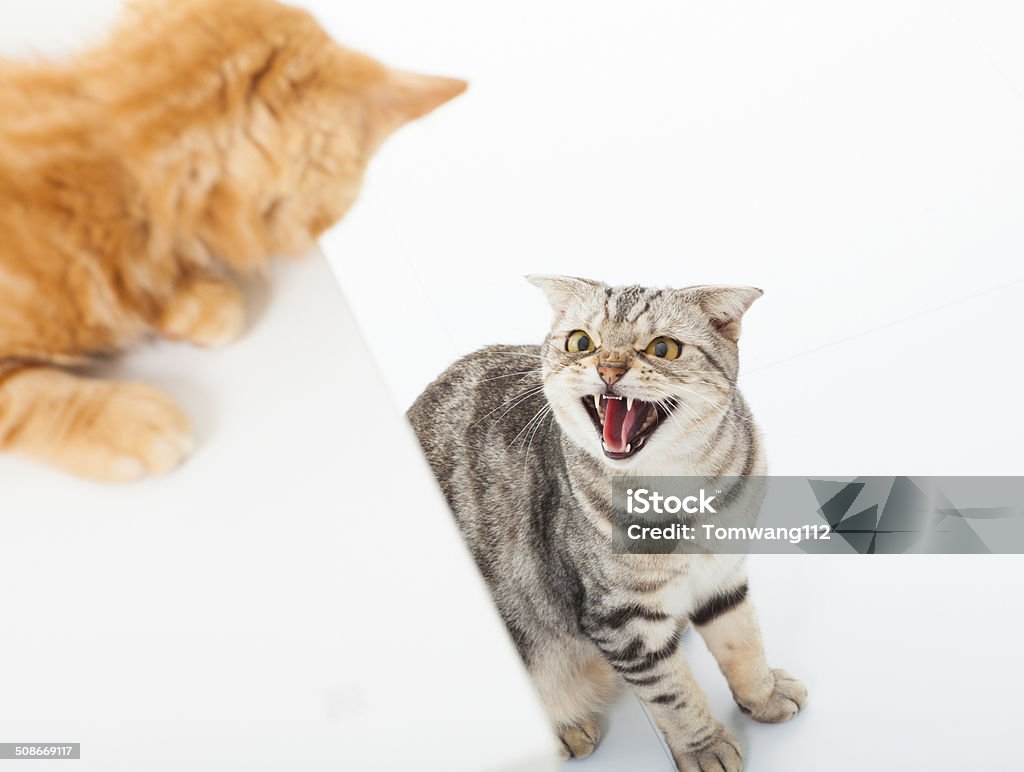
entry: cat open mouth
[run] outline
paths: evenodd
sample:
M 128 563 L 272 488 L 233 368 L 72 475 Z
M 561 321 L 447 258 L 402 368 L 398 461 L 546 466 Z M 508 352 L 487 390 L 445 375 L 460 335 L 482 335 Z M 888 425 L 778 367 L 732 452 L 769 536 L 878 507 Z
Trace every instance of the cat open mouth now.
M 664 405 L 632 398 L 612 395 L 589 395 L 580 399 L 602 437 L 602 448 L 606 456 L 613 459 L 625 459 L 639 451 L 674 406 L 674 401 Z

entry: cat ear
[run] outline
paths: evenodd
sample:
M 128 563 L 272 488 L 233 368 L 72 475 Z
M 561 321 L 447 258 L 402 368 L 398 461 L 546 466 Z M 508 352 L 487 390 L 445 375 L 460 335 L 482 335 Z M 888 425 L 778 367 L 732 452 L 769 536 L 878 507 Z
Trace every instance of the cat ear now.
M 423 116 L 465 91 L 468 85 L 464 80 L 389 69 L 384 78 L 375 91 L 374 96 L 379 112 L 384 117 L 385 129 L 389 132 L 408 122 Z
M 527 281 L 543 290 L 547 296 L 550 304 L 555 311 L 562 311 L 575 300 L 579 299 L 603 286 L 600 282 L 581 278 L 565 276 L 532 274 L 525 277 Z
M 733 341 L 737 341 L 740 334 L 741 318 L 754 301 L 763 295 L 763 290 L 754 287 L 712 286 L 687 287 L 688 300 L 695 303 L 710 317 L 714 325 L 723 336 Z

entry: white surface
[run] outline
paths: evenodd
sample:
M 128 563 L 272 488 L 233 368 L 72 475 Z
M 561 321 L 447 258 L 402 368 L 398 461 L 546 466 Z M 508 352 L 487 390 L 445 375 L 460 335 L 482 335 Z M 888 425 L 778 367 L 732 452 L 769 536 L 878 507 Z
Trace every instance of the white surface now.
M 125 360 L 115 375 L 143 378 L 177 397 L 199 427 L 199 450 L 182 469 L 165 478 L 125 487 L 96 485 L 0 456 L 0 742 L 81 742 L 82 761 L 1 761 L 2 769 L 122 771 L 155 770 L 478 770 L 483 757 L 492 769 L 553 768 L 554 741 L 409 429 L 378 378 L 322 257 L 275 271 L 273 302 L 250 336 L 219 352 L 163 343 Z
M 469 93 L 394 138 L 376 161 L 358 210 L 324 242 L 364 332 L 398 401 L 407 405 L 451 360 L 489 342 L 540 342 L 550 320 L 546 301 L 521 275 L 562 272 L 621 282 L 681 285 L 710 282 L 754 284 L 767 290 L 744 324 L 742 385 L 765 431 L 772 471 L 779 474 L 1021 474 L 1024 376 L 1019 349 L 1024 243 L 1024 8 L 1017 2 L 930 1 L 702 3 L 522 2 L 502 8 L 466 0 L 381 0 L 371 3 L 310 3 L 337 35 L 404 66 L 458 75 L 471 81 Z M 738 730 L 751 770 L 969 769 L 1020 770 L 1024 753 L 1013 721 L 1024 676 L 1016 646 L 1023 631 L 1022 557 L 755 558 L 750 569 L 771 661 L 805 678 L 811 690 L 808 711 L 790 725 L 764 727 L 739 716 L 699 638 L 689 635 L 685 645 L 718 716 Z M 657 769 L 660 748 L 636 702 L 626 697 L 606 724 L 607 735 L 592 759 L 566 765 L 581 772 Z

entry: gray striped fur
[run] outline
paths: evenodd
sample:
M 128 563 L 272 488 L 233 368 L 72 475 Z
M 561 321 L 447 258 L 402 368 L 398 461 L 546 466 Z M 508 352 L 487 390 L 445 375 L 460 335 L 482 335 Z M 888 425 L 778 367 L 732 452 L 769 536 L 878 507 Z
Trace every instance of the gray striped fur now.
M 716 657 L 742 710 L 761 721 L 784 721 L 798 712 L 807 694 L 798 680 L 766 666 L 741 556 L 613 555 L 610 550 L 611 478 L 617 475 L 760 475 L 765 469 L 761 442 L 749 410 L 736 387 L 740 317 L 761 292 L 752 288 L 696 287 L 675 290 L 609 286 L 593 281 L 563 277 L 530 277 L 547 293 L 556 314 L 551 330 L 541 346 L 491 346 L 459 360 L 428 387 L 408 413 L 429 462 L 556 729 L 565 756 L 587 756 L 598 740 L 596 717 L 618 683 L 627 682 L 647 704 L 682 769 L 739 770 L 742 764 L 738 742 L 710 713 L 679 649 L 679 635 L 692 619 Z M 612 361 L 628 367 L 612 390 L 644 401 L 674 400 L 677 406 L 633 456 L 619 460 L 608 458 L 580 397 L 606 391 L 596 367 Z M 683 343 L 680 357 L 672 362 L 642 354 L 649 341 L 664 334 Z M 566 339 L 573 330 L 584 330 L 600 345 L 587 355 L 566 351 Z

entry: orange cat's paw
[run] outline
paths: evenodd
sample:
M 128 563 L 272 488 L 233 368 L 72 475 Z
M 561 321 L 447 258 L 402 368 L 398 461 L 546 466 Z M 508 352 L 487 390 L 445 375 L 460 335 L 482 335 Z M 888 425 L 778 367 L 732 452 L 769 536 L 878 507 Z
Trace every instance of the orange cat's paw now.
M 83 377 L 55 369 L 29 367 L 0 380 L 0 447 L 49 463 L 77 475 L 105 481 L 124 482 L 168 471 L 177 466 L 191 451 L 193 444 L 190 422 L 170 397 L 147 385 L 136 383 L 115 383 Z
M 161 332 L 168 337 L 188 341 L 201 346 L 212 347 L 232 342 L 242 335 L 245 328 L 245 305 L 243 296 L 239 289 L 227 281 L 211 278 L 196 278 L 181 287 L 163 313 L 160 324 Z
M 89 393 L 80 394 L 77 410 L 82 419 L 71 424 L 63 437 L 56 437 L 56 459 L 59 465 L 78 475 L 111 482 L 128 482 L 150 475 L 165 473 L 178 466 L 194 447 L 190 422 L 170 397 L 147 385 L 126 383 L 103 383 Z

